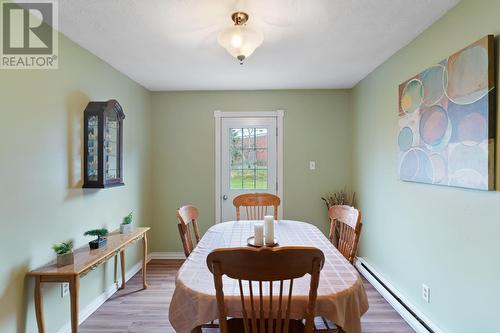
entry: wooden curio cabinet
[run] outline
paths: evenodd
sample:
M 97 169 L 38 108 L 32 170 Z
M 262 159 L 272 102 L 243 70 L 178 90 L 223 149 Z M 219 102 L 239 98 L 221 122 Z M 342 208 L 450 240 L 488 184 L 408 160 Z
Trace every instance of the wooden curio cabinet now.
M 87 106 L 84 112 L 84 181 L 83 188 L 105 188 L 124 185 L 123 180 L 123 120 L 125 116 L 121 106 L 116 100 L 110 100 L 106 102 L 90 102 Z

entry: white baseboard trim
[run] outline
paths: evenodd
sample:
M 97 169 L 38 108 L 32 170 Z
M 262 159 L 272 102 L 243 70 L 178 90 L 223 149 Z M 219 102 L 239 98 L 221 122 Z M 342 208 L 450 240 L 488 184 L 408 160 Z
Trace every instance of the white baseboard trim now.
M 79 325 L 81 324 L 93 313 L 108 299 L 118 290 L 118 286 L 121 285 L 122 280 L 121 277 L 118 277 L 118 281 L 116 284 L 114 283 L 110 286 L 100 295 L 95 299 L 92 302 L 79 312 Z M 129 269 L 125 274 L 125 281 L 127 281 L 140 271 L 142 268 L 142 260 Z M 71 322 L 69 321 L 56 333 L 71 333 Z M 151 254 L 146 258 L 148 263 L 151 259 Z
M 413 304 L 396 289 L 363 258 L 359 256 L 354 264 L 358 270 L 374 287 L 383 297 L 401 316 L 417 333 L 428 333 L 430 332 L 421 322 L 416 319 L 414 315 L 403 306 L 386 288 L 387 288 L 398 298 L 422 321 L 435 333 L 445 333 L 427 317 Z M 385 287 L 377 280 L 378 279 L 385 285 Z M 367 270 L 363 265 L 367 267 L 370 271 Z M 376 279 L 373 275 L 377 277 Z
M 150 255 L 151 259 L 155 259 L 174 260 L 182 260 L 187 258 L 183 252 L 152 252 Z

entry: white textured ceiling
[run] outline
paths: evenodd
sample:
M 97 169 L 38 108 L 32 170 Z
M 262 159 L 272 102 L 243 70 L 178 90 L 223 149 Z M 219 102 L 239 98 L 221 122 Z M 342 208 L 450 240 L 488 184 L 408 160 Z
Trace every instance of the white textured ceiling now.
M 145 87 L 153 91 L 172 90 L 198 90 L 349 88 L 353 86 L 402 47 L 406 45 L 456 4 L 458 0 L 198 0 L 61 0 L 59 4 L 60 30 L 71 39 Z M 264 32 L 264 42 L 242 66 L 216 43 L 217 32 L 232 24 L 230 14 L 236 10 L 247 11 L 250 16 L 249 25 Z

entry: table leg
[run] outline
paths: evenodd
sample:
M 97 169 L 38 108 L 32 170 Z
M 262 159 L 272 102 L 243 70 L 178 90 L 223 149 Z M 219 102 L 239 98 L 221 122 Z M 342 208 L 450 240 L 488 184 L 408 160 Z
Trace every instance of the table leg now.
M 43 304 L 42 294 L 41 287 L 41 278 L 40 276 L 36 276 L 35 281 L 35 290 L 34 294 L 35 308 L 37 322 L 38 328 L 39 333 L 45 333 L 44 323 Z
M 117 285 L 118 283 L 117 273 L 118 257 L 116 254 L 114 257 L 114 284 Z
M 78 333 L 79 307 L 79 291 L 80 279 L 79 275 L 74 275 L 70 280 L 69 284 L 70 292 L 71 314 L 71 333 Z
M 142 271 L 143 283 L 143 287 L 145 290 L 148 286 L 146 281 L 147 273 L 147 267 L 146 269 L 147 261 L 147 238 L 146 233 L 144 233 L 143 242 L 143 264 Z
M 122 283 L 120 289 L 124 289 L 125 287 L 125 280 L 126 282 L 125 275 L 125 252 L 123 249 L 120 253 L 121 272 L 122 278 Z

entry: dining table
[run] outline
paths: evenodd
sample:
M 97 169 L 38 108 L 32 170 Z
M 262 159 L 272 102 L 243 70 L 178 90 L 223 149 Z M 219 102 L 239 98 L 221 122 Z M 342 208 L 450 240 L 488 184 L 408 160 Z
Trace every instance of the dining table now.
M 279 246 L 313 246 L 318 248 L 324 253 L 325 259 L 324 267 L 321 271 L 316 303 L 315 316 L 320 316 L 332 321 L 347 333 L 361 333 L 361 317 L 368 309 L 368 302 L 362 279 L 357 271 L 342 255 L 315 225 L 305 222 L 286 220 L 277 220 L 275 224 L 274 232 Z M 218 310 L 213 277 L 206 264 L 207 255 L 216 248 L 231 248 L 248 246 L 247 239 L 253 235 L 254 225 L 257 221 L 230 221 L 216 224 L 208 229 L 194 250 L 185 261 L 176 275 L 175 288 L 169 307 L 169 321 L 176 332 L 187 333 L 202 325 L 218 319 Z M 304 318 L 309 291 L 310 276 L 306 275 L 294 281 L 290 317 L 297 319 Z M 238 281 L 224 276 L 223 285 L 228 317 L 242 318 L 242 312 Z

